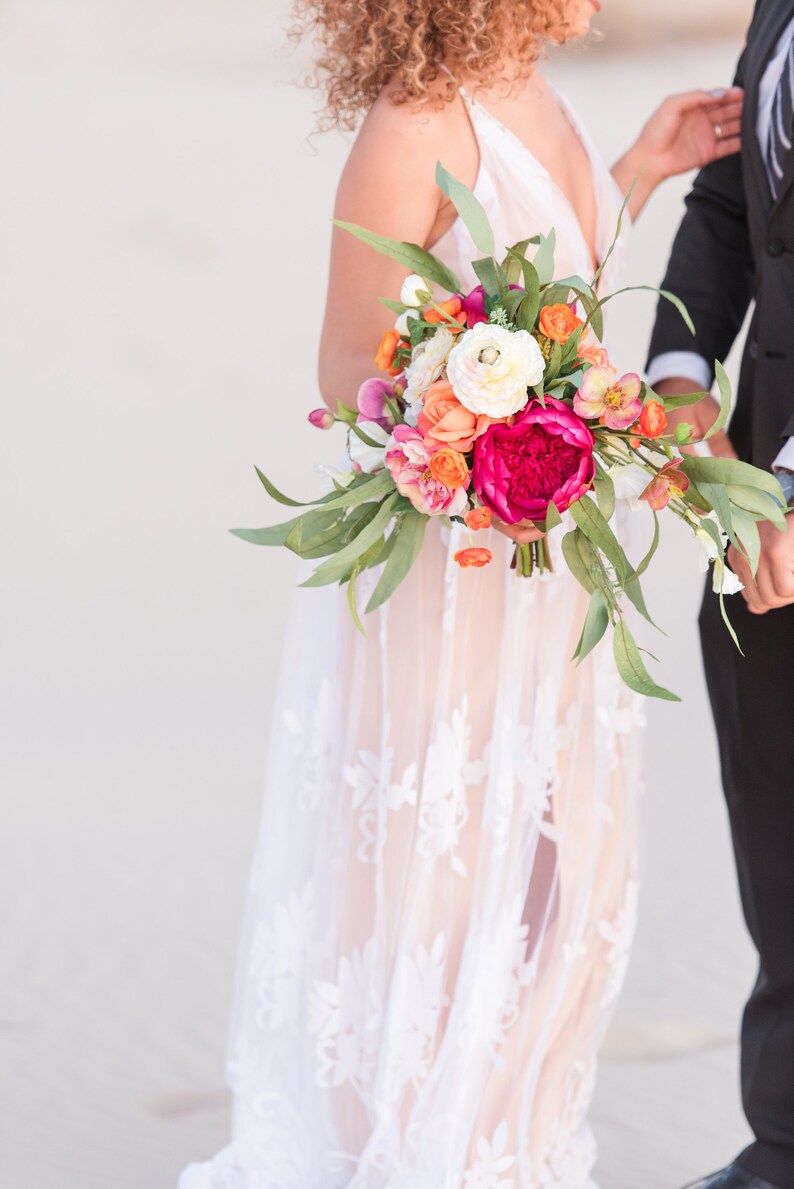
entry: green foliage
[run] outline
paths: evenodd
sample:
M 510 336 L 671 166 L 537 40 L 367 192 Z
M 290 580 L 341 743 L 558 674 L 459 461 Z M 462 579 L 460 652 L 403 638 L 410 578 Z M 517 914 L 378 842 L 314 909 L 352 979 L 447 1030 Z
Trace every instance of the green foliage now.
M 625 621 L 621 619 L 615 626 L 613 638 L 613 651 L 619 674 L 629 688 L 648 697 L 655 697 L 663 700 L 677 702 L 681 700 L 678 696 L 654 682 L 643 663 L 639 649 Z
M 461 284 L 456 275 L 434 255 L 418 245 L 403 241 L 397 241 L 344 221 L 334 220 L 335 225 L 341 228 L 376 250 L 398 261 L 410 271 L 418 274 L 428 281 L 441 287 L 451 293 L 461 292 Z
M 449 198 L 467 229 L 477 249 L 486 256 L 494 256 L 496 249 L 494 234 L 486 213 L 482 205 L 471 190 L 455 178 L 438 162 L 436 168 L 436 183 L 445 195 Z

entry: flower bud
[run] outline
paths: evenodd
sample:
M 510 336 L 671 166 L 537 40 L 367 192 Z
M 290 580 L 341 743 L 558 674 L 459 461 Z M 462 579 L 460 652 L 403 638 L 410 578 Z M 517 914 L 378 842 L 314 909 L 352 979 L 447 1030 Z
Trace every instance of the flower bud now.
M 314 427 L 325 430 L 329 429 L 335 424 L 335 417 L 329 408 L 320 408 L 312 411 L 308 416 L 308 420 Z
M 406 339 L 410 339 L 410 328 L 409 324 L 411 320 L 415 320 L 419 315 L 412 310 L 408 310 L 399 316 L 395 322 L 395 328 L 402 338 Z
M 430 286 L 419 274 L 410 274 L 403 283 L 400 294 L 400 300 L 403 305 L 416 308 L 423 304 L 430 297 Z

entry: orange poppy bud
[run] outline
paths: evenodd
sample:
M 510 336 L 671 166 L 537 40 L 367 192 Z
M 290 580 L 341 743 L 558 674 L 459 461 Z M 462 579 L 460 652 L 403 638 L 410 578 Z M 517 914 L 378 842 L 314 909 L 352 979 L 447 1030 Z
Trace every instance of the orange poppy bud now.
M 655 400 L 651 400 L 643 409 L 639 419 L 640 432 L 647 438 L 652 439 L 663 435 L 667 427 L 667 420 L 663 404 Z
M 491 562 L 492 558 L 492 554 L 490 550 L 483 548 L 474 547 L 458 551 L 454 556 L 454 560 L 463 568 L 475 567 L 478 568 L 483 567 Z
M 492 517 L 492 509 L 482 506 L 468 510 L 464 518 L 465 524 L 471 530 L 476 531 L 482 529 L 490 528 Z
M 395 329 L 391 329 L 384 334 L 374 361 L 376 366 L 379 370 L 386 371 L 391 375 L 399 374 L 402 369 L 394 366 L 394 361 L 401 339 L 399 332 Z

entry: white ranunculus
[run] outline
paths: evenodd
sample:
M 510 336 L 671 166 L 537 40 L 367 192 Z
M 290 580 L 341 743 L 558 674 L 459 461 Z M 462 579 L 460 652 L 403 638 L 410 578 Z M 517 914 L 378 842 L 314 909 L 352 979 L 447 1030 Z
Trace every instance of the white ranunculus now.
M 386 446 L 390 437 L 389 432 L 376 422 L 370 421 L 357 422 L 359 427 L 369 438 L 378 443 L 378 446 L 370 446 L 359 437 L 350 429 L 348 449 L 351 461 L 356 464 L 366 473 L 371 473 L 384 468 L 385 462 Z
M 414 348 L 411 361 L 405 369 L 404 373 L 406 386 L 404 397 L 407 403 L 412 404 L 424 394 L 429 386 L 440 376 L 454 342 L 454 337 L 450 331 L 442 327 L 431 337 L 425 340 Z
M 403 305 L 416 308 L 424 304 L 431 292 L 431 287 L 426 280 L 417 274 L 411 274 L 403 282 L 400 294 L 400 300 Z
M 395 322 L 395 328 L 402 337 L 408 339 L 410 335 L 410 329 L 409 322 L 419 317 L 418 312 L 409 310 L 398 316 Z
M 537 342 L 527 330 L 513 331 L 495 324 L 480 323 L 472 329 L 465 332 L 451 351 L 447 367 L 448 379 L 459 401 L 472 412 L 493 417 L 503 417 L 516 413 L 526 405 L 528 398 L 527 389 L 542 382 L 546 364 Z

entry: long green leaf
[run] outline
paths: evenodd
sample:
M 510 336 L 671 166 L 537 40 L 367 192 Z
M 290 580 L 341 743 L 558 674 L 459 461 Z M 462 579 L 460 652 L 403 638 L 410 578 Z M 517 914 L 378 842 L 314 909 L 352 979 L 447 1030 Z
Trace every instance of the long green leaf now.
M 450 293 L 462 292 L 461 283 L 455 274 L 434 255 L 418 245 L 404 241 L 397 241 L 344 221 L 334 220 L 335 225 L 347 231 L 372 248 L 396 260 L 411 271 L 417 273 L 430 282 L 437 284 Z
M 310 577 L 301 585 L 309 587 L 325 585 L 340 580 L 366 551 L 378 541 L 394 514 L 401 497 L 395 492 L 381 503 L 378 513 L 349 544 L 318 567 Z
M 621 235 L 624 215 L 627 209 L 632 195 L 637 183 L 637 179 L 635 178 L 628 190 L 620 209 L 617 220 L 616 229 L 613 240 L 608 250 L 596 272 L 592 282 L 592 288 L 594 291 L 608 261 L 612 255 L 619 241 Z
M 238 528 L 229 530 L 232 535 L 248 543 L 265 546 L 283 546 L 290 533 L 299 522 L 302 517 L 298 517 L 292 520 L 272 526 L 256 529 L 246 529 Z
M 404 514 L 396 524 L 392 534 L 395 538 L 390 556 L 366 609 L 367 613 L 371 612 L 388 600 L 411 569 L 421 550 L 428 518 L 416 511 Z
M 494 233 L 484 208 L 473 192 L 450 173 L 438 162 L 436 168 L 436 183 L 442 191 L 452 202 L 478 250 L 487 256 L 494 256 L 496 249 Z
M 613 641 L 613 651 L 618 671 L 625 684 L 634 691 L 649 697 L 654 697 L 664 700 L 677 702 L 681 700 L 678 696 L 654 682 L 645 666 L 635 641 L 625 621 L 621 620 L 615 626 Z
M 616 297 L 626 293 L 645 291 L 651 292 L 665 299 L 675 306 L 693 337 L 696 333 L 694 324 L 684 302 L 670 291 L 647 285 L 635 285 L 619 289 L 601 299 L 598 304 L 599 310 Z
M 725 428 L 730 415 L 732 404 L 732 394 L 730 382 L 724 367 L 720 361 L 715 361 L 715 374 L 720 394 L 720 410 L 716 419 L 708 431 L 704 436 L 704 440 L 707 440 Z
M 556 247 L 556 232 L 553 227 L 547 236 L 540 235 L 540 244 L 533 262 L 539 278 L 539 282 L 542 287 L 552 282 L 554 273 L 554 259 Z
M 578 538 L 583 536 L 578 528 L 566 533 L 562 540 L 561 545 L 563 555 L 569 570 L 584 589 L 591 595 L 597 589 L 589 567 L 581 555 L 578 545 Z
M 681 459 L 680 468 L 690 479 L 699 484 L 705 483 L 745 485 L 764 491 L 771 495 L 784 507 L 786 502 L 780 483 L 774 475 L 750 464 L 734 459 L 711 457 L 687 456 Z
M 607 473 L 599 470 L 596 474 L 594 482 L 594 488 L 599 508 L 607 522 L 611 519 L 615 509 L 615 490 L 613 481 Z
M 571 505 L 570 511 L 573 519 L 584 534 L 606 557 L 615 570 L 621 585 L 626 582 L 628 563 L 625 553 L 608 523 L 590 496 L 584 496 Z
M 502 291 L 502 284 L 497 269 L 496 261 L 491 257 L 487 257 L 472 262 L 472 267 L 487 295 L 493 299 L 499 298 Z
M 757 573 L 760 557 L 761 545 L 758 524 L 755 518 L 749 513 L 736 507 L 733 511 L 733 523 L 740 551 L 744 553 L 753 574 Z
M 596 590 L 591 596 L 585 621 L 581 635 L 572 659 L 581 663 L 589 653 L 593 650 L 603 637 L 609 625 L 609 613 L 607 603 L 600 591 Z
M 755 514 L 774 523 L 783 531 L 786 526 L 786 512 L 774 499 L 769 493 L 745 485 L 727 484 L 726 489 L 728 497 L 733 505 Z
M 709 503 L 716 513 L 723 530 L 734 544 L 737 544 L 732 517 L 732 511 L 726 488 L 723 484 L 700 481 L 699 490 Z

